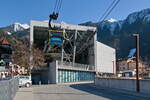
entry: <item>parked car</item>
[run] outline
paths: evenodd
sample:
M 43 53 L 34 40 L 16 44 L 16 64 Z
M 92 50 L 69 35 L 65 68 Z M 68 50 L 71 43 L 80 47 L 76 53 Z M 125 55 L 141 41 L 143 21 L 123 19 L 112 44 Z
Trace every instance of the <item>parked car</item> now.
M 31 76 L 28 76 L 23 75 L 19 76 L 19 87 L 24 87 L 22 86 L 29 87 L 33 84 L 32 83 Z

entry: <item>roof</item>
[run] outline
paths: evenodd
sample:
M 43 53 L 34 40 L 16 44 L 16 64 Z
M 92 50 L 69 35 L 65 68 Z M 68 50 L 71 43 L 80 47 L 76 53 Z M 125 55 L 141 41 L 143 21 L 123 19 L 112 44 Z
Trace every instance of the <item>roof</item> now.
M 6 40 L 2 40 L 1 43 L 3 45 L 9 45 L 9 42 Z
M 136 62 L 136 57 L 130 57 L 132 58 L 128 58 L 118 59 L 117 62 L 121 62 L 124 61 L 129 62 L 133 61 Z M 143 59 L 139 59 L 139 63 L 143 63 L 145 62 L 141 60 Z
M 96 27 L 93 27 L 89 26 L 91 27 L 87 26 L 77 25 L 67 24 L 63 22 L 61 23 L 51 23 L 53 27 L 54 26 L 61 29 L 75 30 L 82 31 L 91 31 L 95 32 L 96 31 Z M 48 27 L 48 22 L 41 21 L 37 21 L 31 20 L 30 24 L 31 22 L 31 30 L 32 28 L 32 27 L 36 26 L 41 27 Z
M 125 58 L 117 59 L 117 61 L 126 61 L 130 59 L 131 60 L 135 60 L 136 58 L 137 57 L 133 57 L 129 58 Z

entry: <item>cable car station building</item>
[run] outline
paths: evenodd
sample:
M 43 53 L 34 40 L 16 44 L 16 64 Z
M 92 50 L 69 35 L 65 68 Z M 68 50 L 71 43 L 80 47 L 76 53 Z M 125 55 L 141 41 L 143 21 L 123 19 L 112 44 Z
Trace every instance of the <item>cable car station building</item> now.
M 52 27 L 56 28 L 53 30 L 49 30 L 48 27 L 48 22 L 40 21 L 31 21 L 30 26 L 30 50 L 34 46 L 39 48 L 42 49 L 45 54 L 45 55 L 49 55 L 53 57 L 54 61 L 50 63 L 49 64 L 48 71 L 47 75 L 43 75 L 43 78 L 47 78 L 47 83 L 65 83 L 70 82 L 89 81 L 93 81 L 95 77 L 96 73 L 108 73 L 115 74 L 116 72 L 116 68 L 115 61 L 116 63 L 115 53 L 115 49 L 112 48 L 97 41 L 97 32 L 96 27 L 92 27 L 77 25 L 72 25 L 64 23 L 52 23 Z M 30 63 L 32 69 L 33 65 L 32 67 L 32 61 L 33 57 L 31 52 L 30 60 L 31 64 Z

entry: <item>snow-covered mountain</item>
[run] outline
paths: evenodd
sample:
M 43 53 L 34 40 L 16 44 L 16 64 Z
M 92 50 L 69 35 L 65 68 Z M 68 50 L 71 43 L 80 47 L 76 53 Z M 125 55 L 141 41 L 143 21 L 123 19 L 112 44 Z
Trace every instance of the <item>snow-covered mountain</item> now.
M 107 21 L 111 23 L 119 21 L 117 19 L 111 18 L 107 20 Z
M 30 26 L 27 24 L 22 24 L 17 22 L 13 24 L 5 27 L 0 28 L 0 30 L 1 30 L 5 31 L 8 35 L 16 34 L 14 33 L 20 34 L 24 33 L 29 30 Z
M 128 56 L 129 58 L 135 56 L 136 50 L 136 48 L 132 48 L 134 49 L 131 49 Z
M 21 31 L 31 28 L 30 27 L 28 24 L 23 24 L 16 22 L 18 23 L 13 24 L 14 30 L 14 32 Z
M 6 34 L 15 36 L 21 39 L 22 39 L 22 40 L 27 42 L 28 39 L 29 41 L 29 30 L 30 26 L 27 24 L 23 24 L 16 22 L 18 23 L 15 23 L 11 25 L 4 27 L 0 28 L 0 30 L 4 31 Z
M 99 22 L 102 24 L 99 24 L 99 28 L 102 30 L 105 29 L 109 29 L 110 30 L 110 34 L 113 35 L 114 35 L 114 31 L 116 28 L 121 29 L 122 27 L 123 21 L 119 21 L 115 19 L 111 18 L 102 22 Z
M 94 26 L 96 26 L 98 31 L 97 37 L 98 41 L 102 42 L 114 48 L 116 48 L 117 52 L 117 56 L 118 58 L 122 58 L 130 56 L 133 56 L 133 54 L 135 51 L 136 50 L 132 48 L 135 48 L 135 39 L 130 35 L 134 33 L 139 33 L 140 35 L 140 41 L 141 55 L 144 60 L 148 60 L 150 62 L 150 26 L 150 8 L 129 14 L 125 20 L 117 20 L 112 18 L 104 21 L 102 22 L 98 22 L 96 23 L 88 22 L 81 25 Z
M 106 30 L 108 30 L 111 36 L 112 35 L 113 35 L 117 33 L 117 31 L 122 30 L 122 29 L 124 26 L 128 26 L 136 23 L 142 22 L 141 24 L 145 22 L 145 23 L 149 23 L 150 25 L 150 8 L 142 10 L 141 11 L 132 13 L 128 15 L 128 17 L 124 20 L 118 20 L 111 18 L 102 22 L 100 22 L 96 23 L 96 24 L 100 23 L 98 27 L 101 31 Z

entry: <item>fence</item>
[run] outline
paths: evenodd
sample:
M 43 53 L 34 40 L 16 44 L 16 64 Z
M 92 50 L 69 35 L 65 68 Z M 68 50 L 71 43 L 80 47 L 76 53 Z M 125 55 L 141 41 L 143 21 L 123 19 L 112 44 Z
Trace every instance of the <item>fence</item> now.
M 13 78 L 8 80 L 1 80 L 0 83 L 0 100 L 13 100 L 14 96 L 15 96 L 16 92 L 18 89 L 19 80 L 18 77 Z

